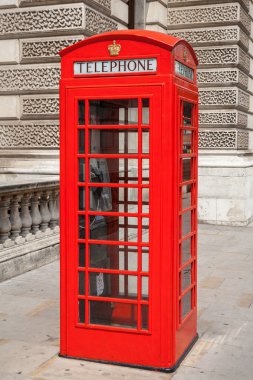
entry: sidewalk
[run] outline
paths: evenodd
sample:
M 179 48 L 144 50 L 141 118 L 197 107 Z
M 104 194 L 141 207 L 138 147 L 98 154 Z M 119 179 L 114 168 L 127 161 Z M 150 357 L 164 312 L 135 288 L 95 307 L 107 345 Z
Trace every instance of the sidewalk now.
M 200 338 L 175 374 L 166 374 L 60 358 L 58 357 L 59 333 L 59 263 L 55 262 L 0 284 L 0 380 L 47 380 L 70 379 L 79 380 L 116 379 L 128 380 L 132 379 L 201 380 L 253 380 L 253 227 L 223 227 L 199 225 L 199 315 L 198 330 Z

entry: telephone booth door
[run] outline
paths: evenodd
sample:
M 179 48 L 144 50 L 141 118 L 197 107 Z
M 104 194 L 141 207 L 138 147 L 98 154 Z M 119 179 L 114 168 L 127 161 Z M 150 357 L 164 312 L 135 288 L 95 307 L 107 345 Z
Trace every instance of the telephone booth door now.
M 121 362 L 130 363 L 138 362 L 142 365 L 154 366 L 161 361 L 161 353 L 160 314 L 161 310 L 159 253 L 160 249 L 160 196 L 159 191 L 161 160 L 159 155 L 161 140 L 161 86 L 144 86 L 140 89 L 136 87 L 85 88 L 68 89 L 66 105 L 73 111 L 67 114 L 67 125 L 72 131 L 72 138 L 66 139 L 65 146 L 66 157 L 62 169 L 68 172 L 68 190 L 73 196 L 68 198 L 66 251 L 70 253 L 65 264 L 67 287 L 66 309 L 67 313 L 66 325 L 62 351 L 71 352 L 70 356 L 115 362 L 121 357 Z M 169 358 L 165 352 L 164 363 Z

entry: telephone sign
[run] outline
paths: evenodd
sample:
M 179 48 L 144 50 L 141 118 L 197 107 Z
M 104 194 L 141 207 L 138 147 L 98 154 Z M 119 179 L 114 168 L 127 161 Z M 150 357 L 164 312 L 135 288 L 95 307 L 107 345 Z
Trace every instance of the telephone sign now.
M 196 284 L 197 215 L 198 95 L 196 80 L 196 57 L 190 45 L 183 40 L 153 31 L 126 30 L 106 33 L 88 38 L 62 51 L 60 91 L 61 137 L 60 145 L 61 163 L 61 330 L 60 356 L 71 357 L 170 372 L 174 370 L 197 339 L 196 323 L 197 319 Z

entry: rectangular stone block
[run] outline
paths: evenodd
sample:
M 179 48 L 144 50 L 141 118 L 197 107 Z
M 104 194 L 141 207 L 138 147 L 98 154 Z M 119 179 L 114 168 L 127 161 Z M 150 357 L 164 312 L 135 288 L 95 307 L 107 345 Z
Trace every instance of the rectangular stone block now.
M 249 37 L 243 32 L 239 26 L 226 26 L 220 27 L 198 28 L 182 29 L 172 30 L 169 24 L 168 27 L 169 33 L 179 38 L 185 39 L 194 46 L 220 45 L 220 43 L 236 43 L 240 42 L 247 49 L 249 45 Z
M 199 122 L 200 126 L 239 126 L 245 128 L 247 127 L 248 117 L 246 113 L 235 110 L 223 109 L 222 110 L 216 109 L 218 110 L 200 110 L 199 115 Z
M 17 119 L 20 117 L 19 106 L 19 97 L 17 96 L 0 96 L 0 119 Z
M 21 112 L 22 118 L 35 118 L 39 117 L 50 118 L 57 117 L 59 112 L 59 100 L 58 95 L 30 95 L 28 96 L 21 96 Z
M 11 40 L 0 40 L 0 63 L 6 64 L 19 63 L 19 41 L 15 39 Z
M 227 68 L 225 69 L 199 69 L 197 74 L 198 84 L 203 87 L 217 85 L 221 85 L 219 84 L 226 85 L 238 84 L 242 85 L 246 90 L 248 86 L 248 76 L 244 73 L 238 69 L 233 69 Z
M 147 3 L 146 8 L 146 22 L 149 23 L 156 23 L 166 27 L 167 25 L 167 7 L 166 7 L 159 2 L 158 1 L 154 1 L 154 2 Z
M 113 0 L 111 6 L 111 15 L 117 18 L 125 23 L 128 23 L 128 5 L 124 2 L 121 0 Z
M 0 8 L 7 8 L 18 7 L 19 3 L 18 5 L 18 0 L 1 0 L 0 3 Z
M 199 149 L 230 150 L 247 150 L 249 142 L 249 135 L 248 131 L 235 130 L 231 129 L 216 129 L 201 129 L 199 132 Z
M 58 61 L 60 60 L 59 51 L 69 46 L 78 42 L 84 38 L 83 34 L 77 36 L 55 37 L 42 38 L 26 39 L 21 40 L 21 62 L 29 62 L 34 61 L 32 62 Z

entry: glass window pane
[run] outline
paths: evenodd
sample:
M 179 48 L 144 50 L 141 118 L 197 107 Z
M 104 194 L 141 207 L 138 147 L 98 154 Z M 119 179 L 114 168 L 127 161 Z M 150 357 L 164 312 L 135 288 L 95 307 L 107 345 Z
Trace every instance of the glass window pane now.
M 114 158 L 100 159 L 102 158 L 97 159 L 93 158 L 94 159 L 90 159 L 90 178 L 91 182 L 98 183 L 102 182 L 107 183 L 138 183 L 138 159 L 120 158 Z
M 143 159 L 142 162 L 142 183 L 149 183 L 149 159 Z
M 182 265 L 188 261 L 191 257 L 191 238 L 184 240 L 181 245 L 181 265 Z
M 78 153 L 80 154 L 84 154 L 85 152 L 85 130 L 83 129 L 78 129 Z
M 86 258 L 85 253 L 86 255 L 85 248 L 85 244 L 79 244 L 79 267 L 84 267 L 86 266 L 85 261 L 86 263 L 85 256 Z
M 191 264 L 188 264 L 181 272 L 181 293 L 187 288 L 191 285 Z
M 142 129 L 142 153 L 145 154 L 149 154 L 150 152 L 150 148 L 149 143 L 150 145 L 149 134 L 149 129 Z
M 84 125 L 85 123 L 85 101 L 83 100 L 79 100 L 78 103 L 78 124 L 80 125 Z
M 141 329 L 146 330 L 148 330 L 149 326 L 148 328 L 148 314 L 149 306 L 147 305 L 141 305 Z
M 85 272 L 81 271 L 79 271 L 78 274 L 78 282 L 79 286 L 78 287 L 79 291 L 79 295 L 84 295 L 85 293 Z
M 85 321 L 85 300 L 81 299 L 78 300 L 79 317 L 79 321 L 80 323 L 84 323 Z
M 192 141 L 193 134 L 191 130 L 184 129 L 181 131 L 182 135 L 182 153 L 187 154 L 193 153 L 193 146 Z
M 142 218 L 142 242 L 149 242 L 149 218 Z
M 138 188 L 114 187 L 90 187 L 89 208 L 92 211 L 111 211 L 115 212 L 136 213 L 138 212 Z
M 85 239 L 85 216 L 83 215 L 79 215 L 78 220 L 79 218 L 79 238 L 81 239 Z
M 89 295 L 93 296 L 106 297 L 118 298 L 129 299 L 137 299 L 137 276 L 119 274 L 97 273 L 89 273 Z
M 142 213 L 149 213 L 149 188 L 143 188 L 142 191 Z
M 137 305 L 120 303 L 118 302 L 113 302 L 89 301 L 90 313 L 90 323 L 92 324 L 109 326 L 131 328 L 137 328 Z
M 149 270 L 149 252 L 148 247 L 142 247 L 142 271 L 144 272 L 148 272 Z
M 192 297 L 192 293 L 190 290 L 183 298 L 181 302 L 182 312 L 182 319 L 184 319 L 191 310 Z
M 114 245 L 100 244 L 90 244 L 89 251 L 90 268 L 112 269 L 123 270 L 137 271 L 138 259 L 138 251 L 137 247 L 133 246 Z
M 85 210 L 85 188 L 83 187 L 79 187 L 79 210 L 81 211 Z
M 182 214 L 182 236 L 184 236 L 188 234 L 192 231 L 191 222 L 191 211 L 189 211 Z
M 138 124 L 138 99 L 109 99 L 105 100 L 89 100 L 89 119 L 90 125 L 121 125 Z
M 183 158 L 182 163 L 183 167 L 182 180 L 183 182 L 188 181 L 192 179 L 193 179 L 191 175 L 191 160 L 192 162 L 191 158 Z
M 142 276 L 141 279 L 142 296 L 142 299 L 147 300 L 148 300 L 149 296 L 149 278 L 147 277 Z
M 182 197 L 181 210 L 187 209 L 187 208 L 191 207 L 191 198 L 192 192 L 191 194 L 192 187 L 191 183 L 190 185 L 186 185 L 182 186 Z
M 185 126 L 191 126 L 192 124 L 192 116 L 193 104 L 187 102 L 183 102 L 183 119 L 184 117 L 183 124 Z
M 150 121 L 150 116 L 149 111 L 150 113 L 149 108 L 150 110 L 149 103 L 149 99 L 142 99 L 142 124 L 147 125 L 149 125 Z
M 137 241 L 138 225 L 138 218 L 134 217 L 104 216 L 98 215 L 100 216 L 90 216 L 90 239 L 95 240 L 101 240 L 124 241 L 128 241 L 135 242 Z
M 89 129 L 89 149 L 91 154 L 138 154 L 138 129 Z
M 84 158 L 80 158 L 78 159 L 79 169 L 79 182 L 85 182 L 85 160 Z

